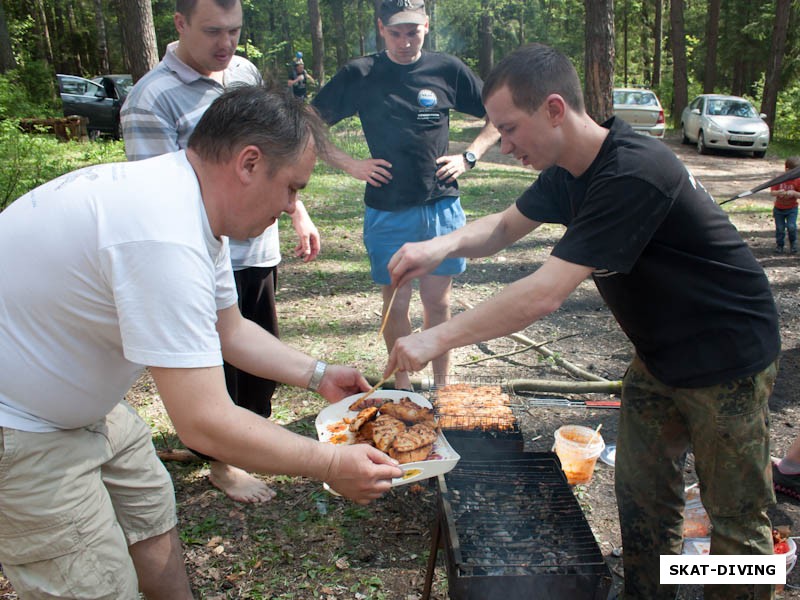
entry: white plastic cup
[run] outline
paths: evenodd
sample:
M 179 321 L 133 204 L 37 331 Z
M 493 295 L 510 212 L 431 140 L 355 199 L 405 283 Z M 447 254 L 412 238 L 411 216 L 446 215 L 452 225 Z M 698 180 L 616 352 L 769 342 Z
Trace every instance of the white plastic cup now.
M 590 483 L 596 462 L 605 446 L 604 440 L 599 432 L 587 427 L 576 425 L 565 425 L 555 431 L 555 451 L 559 458 L 563 470 L 570 485 Z

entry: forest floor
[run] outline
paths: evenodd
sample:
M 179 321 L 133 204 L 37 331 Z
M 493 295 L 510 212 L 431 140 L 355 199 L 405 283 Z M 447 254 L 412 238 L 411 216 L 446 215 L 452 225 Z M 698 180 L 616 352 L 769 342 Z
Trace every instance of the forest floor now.
M 398 487 L 366 508 L 326 494 L 318 482 L 281 476 L 264 477 L 279 494 L 271 503 L 251 507 L 230 501 L 208 483 L 205 464 L 167 463 L 175 483 L 181 532 L 189 573 L 198 598 L 365 599 L 418 600 L 421 596 L 436 509 L 436 489 L 432 481 Z M 330 264 L 339 275 L 334 281 L 318 271 L 312 288 L 307 266 L 287 259 L 281 271 L 279 302 L 284 339 L 315 355 L 346 360 L 373 376 L 381 372 L 386 355 L 376 336 L 380 312 L 379 293 L 365 278 L 341 295 L 334 286 L 348 277 L 348 265 Z M 733 221 L 769 276 L 780 314 L 783 348 L 779 376 L 771 401 L 771 452 L 780 457 L 800 431 L 800 258 L 796 255 L 775 255 L 770 196 L 764 193 L 726 205 Z M 613 381 L 622 378 L 633 348 L 620 331 L 591 282 L 585 282 L 557 312 L 522 332 L 575 364 Z M 524 240 L 492 259 L 471 261 L 466 272 L 453 286 L 454 312 L 481 301 L 503 286 L 537 269 L 562 231 L 556 227 L 543 227 L 534 240 Z M 771 156 L 764 160 L 720 154 L 699 156 L 693 147 L 681 145 L 672 135 L 665 141 L 719 201 L 758 185 L 783 170 L 783 159 Z M 559 367 L 531 352 L 496 358 L 491 357 L 521 348 L 518 343 L 506 338 L 453 351 L 453 376 L 464 380 L 524 376 L 539 379 L 570 379 Z M 591 483 L 574 489 L 613 575 L 614 590 L 621 585 L 620 535 L 613 486 L 613 468 L 599 461 Z M 527 451 L 550 451 L 555 429 L 564 424 L 601 425 L 606 444 L 615 444 L 618 411 L 614 409 L 527 407 L 519 415 Z M 279 388 L 272 417 L 298 433 L 315 437 L 314 417 L 324 403 L 308 394 Z M 148 376 L 144 376 L 127 397 L 159 433 L 153 439 L 159 447 L 179 445 Z M 775 525 L 788 525 L 792 534 L 800 534 L 800 503 L 781 495 L 771 514 Z M 448 597 L 443 552 L 439 552 L 431 597 L 440 600 Z M 360 222 L 340 232 L 335 244 L 351 244 L 347 252 L 360 255 Z M 494 152 L 482 160 L 479 169 L 522 171 L 513 161 Z M 10 585 L 0 576 L 0 600 L 16 599 Z M 678 598 L 689 600 L 703 597 L 699 589 L 683 588 Z M 800 598 L 800 590 L 788 586 L 782 593 L 784 598 Z M 799 568 L 788 578 L 788 584 L 800 586 Z M 469 180 L 465 178 L 464 195 L 469 196 Z

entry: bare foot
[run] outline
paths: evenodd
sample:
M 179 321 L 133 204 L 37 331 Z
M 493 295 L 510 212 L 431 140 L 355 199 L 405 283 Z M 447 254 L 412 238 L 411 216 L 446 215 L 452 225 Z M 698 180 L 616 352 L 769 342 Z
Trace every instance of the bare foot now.
M 267 486 L 264 482 L 243 470 L 221 462 L 211 461 L 209 481 L 233 500 L 248 503 L 260 503 L 267 502 L 275 497 L 276 492 Z

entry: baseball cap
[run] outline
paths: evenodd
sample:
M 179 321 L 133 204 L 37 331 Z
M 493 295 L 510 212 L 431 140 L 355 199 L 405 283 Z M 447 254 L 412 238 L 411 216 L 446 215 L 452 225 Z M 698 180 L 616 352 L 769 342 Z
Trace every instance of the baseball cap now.
M 425 24 L 427 20 L 427 16 L 423 0 L 383 0 L 380 9 L 380 19 L 384 26 L 390 26 L 402 24 Z

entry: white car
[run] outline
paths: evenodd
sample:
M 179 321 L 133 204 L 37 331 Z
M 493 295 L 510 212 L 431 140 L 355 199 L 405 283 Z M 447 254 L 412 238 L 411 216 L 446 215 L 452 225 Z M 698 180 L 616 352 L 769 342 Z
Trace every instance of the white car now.
M 770 137 L 769 127 L 764 120 L 767 115 L 758 113 L 747 99 L 735 96 L 704 94 L 695 98 L 683 111 L 681 117 L 681 130 L 683 143 L 695 143 L 699 154 L 704 154 L 708 149 L 713 148 L 742 152 L 751 152 L 755 158 L 763 158 L 769 145 Z
M 658 138 L 663 140 L 665 127 L 664 111 L 655 93 L 650 90 L 639 88 L 614 88 L 613 93 L 613 106 L 614 114 L 628 123 L 638 133 Z

